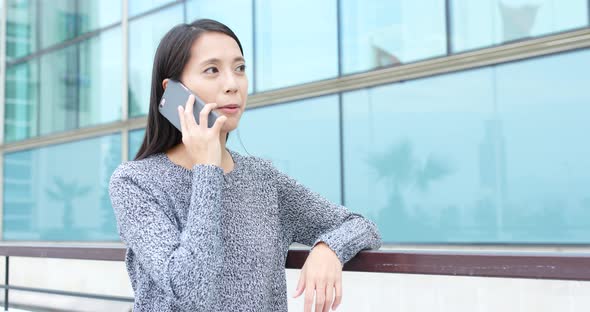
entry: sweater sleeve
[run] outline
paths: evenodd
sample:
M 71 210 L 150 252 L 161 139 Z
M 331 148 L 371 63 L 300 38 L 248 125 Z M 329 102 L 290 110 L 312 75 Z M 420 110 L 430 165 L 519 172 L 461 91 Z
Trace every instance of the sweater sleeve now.
M 350 212 L 347 208 L 329 201 L 320 195 L 312 191 L 297 181 L 278 170 L 274 169 L 277 179 L 279 205 L 285 212 L 287 216 L 287 223 L 292 233 L 292 241 L 314 247 L 319 242 L 325 242 L 336 254 L 343 265 L 356 255 L 360 251 L 366 249 L 378 249 L 381 245 L 381 236 L 375 224 L 359 214 Z
M 181 233 L 170 217 L 161 208 L 164 204 L 162 198 L 154 195 L 156 191 L 149 182 L 142 178 L 143 173 L 117 169 L 111 178 L 109 186 L 110 195 L 117 222 L 120 237 L 127 247 L 132 250 L 140 264 L 149 272 L 151 278 L 169 297 L 174 298 L 177 306 L 190 311 L 203 311 L 214 305 L 213 300 L 214 286 L 220 282 L 223 250 L 221 239 L 221 199 L 223 172 L 221 168 L 213 165 L 194 165 L 193 170 L 192 191 L 187 223 Z

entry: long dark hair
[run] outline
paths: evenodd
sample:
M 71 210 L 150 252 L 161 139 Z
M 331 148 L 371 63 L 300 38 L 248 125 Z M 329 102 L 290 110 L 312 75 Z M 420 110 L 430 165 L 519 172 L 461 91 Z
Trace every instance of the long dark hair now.
M 233 38 L 237 43 L 243 56 L 243 50 L 240 41 L 231 29 L 225 25 L 217 21 L 209 19 L 200 19 L 188 24 L 180 24 L 174 27 L 161 39 L 154 58 L 149 109 L 146 129 L 142 145 L 136 155 L 135 160 L 143 159 L 153 154 L 166 151 L 182 142 L 182 133 L 177 129 L 164 117 L 159 113 L 158 106 L 164 91 L 162 81 L 167 78 L 179 81 L 182 73 L 191 56 L 191 48 L 196 39 L 206 32 L 217 32 L 225 34 Z

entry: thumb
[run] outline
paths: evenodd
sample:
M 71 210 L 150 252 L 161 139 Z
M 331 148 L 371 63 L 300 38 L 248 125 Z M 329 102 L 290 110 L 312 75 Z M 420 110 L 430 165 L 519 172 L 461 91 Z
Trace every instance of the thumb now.
M 305 288 L 305 283 L 303 275 L 305 274 L 301 274 L 299 280 L 297 287 L 293 296 L 293 298 L 296 298 L 300 296 L 303 292 Z

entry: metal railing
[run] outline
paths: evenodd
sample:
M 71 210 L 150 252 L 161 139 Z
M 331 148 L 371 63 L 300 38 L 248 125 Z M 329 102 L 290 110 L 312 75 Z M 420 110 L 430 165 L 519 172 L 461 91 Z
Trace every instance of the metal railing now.
M 378 251 L 366 250 L 359 253 L 342 267 L 344 271 L 383 273 L 423 274 L 459 276 L 517 278 L 548 279 L 590 281 L 590 253 L 562 252 L 557 253 L 545 252 L 470 252 L 426 251 Z M 58 245 L 0 245 L 0 256 L 5 256 L 5 282 L 0 287 L 4 289 L 4 308 L 8 311 L 9 301 L 9 291 L 14 290 L 115 301 L 133 302 L 133 298 L 29 287 L 10 285 L 10 257 L 29 257 L 113 261 L 124 261 L 126 249 L 122 247 L 93 247 Z M 290 249 L 285 264 L 285 269 L 301 269 L 309 253 L 309 249 Z

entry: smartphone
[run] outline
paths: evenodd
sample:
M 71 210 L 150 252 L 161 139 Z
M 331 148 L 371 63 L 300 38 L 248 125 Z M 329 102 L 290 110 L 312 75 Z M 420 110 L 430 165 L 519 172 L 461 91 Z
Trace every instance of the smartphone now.
M 180 131 L 182 131 L 178 110 L 179 105 L 183 106 L 186 110 L 185 106 L 188 99 L 189 95 L 193 94 L 195 98 L 195 102 L 193 108 L 194 117 L 197 124 L 199 124 L 200 119 L 199 115 L 205 104 L 201 99 L 180 82 L 170 79 L 167 84 L 166 88 L 159 104 L 159 110 L 162 115 Z M 211 128 L 219 116 L 215 111 L 211 111 L 208 117 L 208 127 Z

